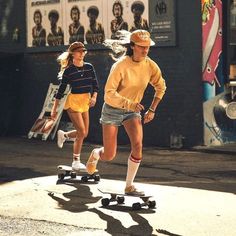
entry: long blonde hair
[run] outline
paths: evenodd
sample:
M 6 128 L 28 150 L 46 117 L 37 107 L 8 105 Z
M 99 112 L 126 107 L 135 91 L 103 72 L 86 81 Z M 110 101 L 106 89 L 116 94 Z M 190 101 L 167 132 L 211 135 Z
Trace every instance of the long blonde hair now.
M 130 43 L 130 37 L 131 33 L 129 31 L 123 30 L 118 30 L 115 34 L 115 39 L 106 39 L 103 43 L 103 45 L 107 47 L 113 51 L 110 53 L 109 54 L 114 61 L 116 61 L 118 60 L 127 54 L 127 51 L 129 47 Z
M 73 60 L 72 55 L 68 52 L 64 52 L 57 57 L 57 61 L 60 65 L 61 66 L 61 70 L 64 70 L 73 63 Z
M 60 65 L 60 70 L 58 74 L 58 79 L 61 79 L 63 74 L 64 70 L 68 67 L 73 63 L 73 58 L 71 53 L 67 52 L 64 52 L 57 57 L 57 61 Z

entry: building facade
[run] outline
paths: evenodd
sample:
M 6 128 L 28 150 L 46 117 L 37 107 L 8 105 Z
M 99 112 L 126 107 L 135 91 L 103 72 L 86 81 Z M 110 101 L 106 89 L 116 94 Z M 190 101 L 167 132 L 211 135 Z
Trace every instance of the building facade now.
M 228 123 L 222 118 L 212 123 L 214 112 L 214 98 L 219 103 L 218 97 L 231 95 L 231 90 L 226 86 L 229 82 L 229 68 L 234 68 L 234 55 L 229 55 L 234 44 L 230 36 L 234 29 L 233 20 L 228 16 L 233 13 L 232 7 L 234 3 L 230 0 L 223 2 L 219 1 L 159 0 L 144 0 L 143 5 L 142 17 L 147 20 L 150 33 L 158 45 L 150 49 L 150 57 L 157 62 L 161 69 L 167 85 L 167 91 L 157 111 L 155 120 L 151 123 L 144 126 L 144 145 L 170 147 L 188 147 L 205 144 L 210 145 L 233 141 L 236 135 L 235 120 L 225 115 Z M 69 1 L 5 0 L 0 0 L 0 74 L 2 110 L 0 117 L 0 135 L 26 135 L 40 112 L 43 104 L 49 83 L 58 84 L 57 75 L 59 67 L 56 61 L 57 56 L 67 48 L 68 44 L 74 40 L 84 41 L 89 51 L 85 59 L 92 63 L 96 70 L 100 88 L 97 106 L 90 111 L 90 133 L 86 141 L 97 143 L 102 143 L 102 131 L 99 122 L 100 114 L 103 101 L 103 90 L 111 67 L 114 62 L 109 55 L 110 51 L 102 45 L 103 38 L 109 38 L 113 36 L 113 31 L 119 29 L 118 21 L 113 13 L 113 8 L 115 1 L 102 0 L 84 1 Z M 129 1 L 121 0 L 123 11 L 122 17 L 129 30 L 135 23 L 134 11 L 136 0 Z M 142 103 L 148 109 L 154 93 L 152 88 L 148 87 Z M 91 36 L 91 22 L 89 17 L 91 12 L 95 14 L 99 31 Z M 129 141 L 122 127 L 119 132 L 119 143 L 125 144 Z M 214 80 L 205 73 L 212 62 Z M 217 56 L 217 61 L 212 60 L 212 49 L 208 49 L 210 44 Z M 231 138 L 223 138 L 227 133 L 219 130 L 227 126 L 227 131 Z M 210 33 L 217 29 L 218 34 L 221 28 L 221 35 Z M 57 32 L 52 30 L 56 23 Z M 218 20 L 217 27 L 213 26 Z M 208 39 L 209 35 L 215 39 Z M 228 103 L 234 101 L 229 99 Z M 76 36 L 75 32 L 80 32 Z M 124 23 L 122 27 L 126 27 Z M 218 128 L 214 128 L 217 124 Z

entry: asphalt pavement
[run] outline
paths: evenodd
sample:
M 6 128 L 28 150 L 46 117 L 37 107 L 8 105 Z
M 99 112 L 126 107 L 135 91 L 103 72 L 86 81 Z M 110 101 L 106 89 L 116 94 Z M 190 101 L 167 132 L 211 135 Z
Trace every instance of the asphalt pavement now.
M 98 189 L 114 189 L 118 191 L 123 191 L 125 182 L 127 159 L 129 152 L 129 146 L 119 146 L 116 159 L 111 162 L 99 162 L 98 168 L 101 178 L 100 183 L 89 182 L 83 183 L 80 176 L 73 180 L 58 181 L 56 166 L 62 164 L 71 164 L 72 142 L 66 143 L 63 149 L 59 149 L 54 141 L 43 141 L 36 139 L 29 139 L 22 137 L 0 138 L 0 235 L 106 235 L 147 235 L 198 236 L 205 235 L 220 236 L 224 235 L 231 236 L 236 235 L 236 200 L 235 196 L 236 190 L 236 147 L 233 143 L 228 147 L 218 147 L 219 150 L 205 147 L 196 147 L 190 150 L 177 150 L 152 147 L 145 147 L 143 158 L 136 180 L 136 185 L 143 190 L 155 200 L 157 204 L 153 210 L 146 207 L 138 211 L 132 210 L 132 204 L 142 200 L 128 196 L 124 204 L 119 205 L 112 203 L 107 207 L 102 206 L 100 199 L 111 196 L 102 194 Z M 96 145 L 86 143 L 83 148 L 81 161 L 86 162 L 90 152 Z

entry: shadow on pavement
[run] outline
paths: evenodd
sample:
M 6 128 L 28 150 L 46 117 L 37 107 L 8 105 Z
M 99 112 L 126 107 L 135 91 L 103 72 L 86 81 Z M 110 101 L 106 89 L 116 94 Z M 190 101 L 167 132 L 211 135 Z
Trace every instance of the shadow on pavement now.
M 140 210 L 133 210 L 131 206 L 129 206 L 118 204 L 114 204 L 116 205 L 110 205 L 106 207 L 100 207 L 102 208 L 111 210 L 116 211 L 130 213 L 128 212 L 132 212 L 146 214 L 151 214 L 155 213 L 155 210 L 147 208 L 144 208 L 144 207 Z
M 70 192 L 61 194 L 51 192 L 47 194 L 58 203 L 58 208 L 75 213 L 83 212 L 88 211 L 97 214 L 99 218 L 107 222 L 107 227 L 106 232 L 112 235 L 124 234 L 131 235 L 148 235 L 146 236 L 152 235 L 153 227 L 149 224 L 148 220 L 141 216 L 139 213 L 145 214 L 155 213 L 155 211 L 150 209 L 143 209 L 139 211 L 133 211 L 131 207 L 129 207 L 122 205 L 112 205 L 106 208 L 115 211 L 123 212 L 128 214 L 132 217 L 133 221 L 138 224 L 133 225 L 128 228 L 124 227 L 121 221 L 117 219 L 110 215 L 106 214 L 102 211 L 96 208 L 88 208 L 87 204 L 95 203 L 99 201 L 102 197 L 94 197 L 91 192 L 89 186 L 82 184 L 74 182 L 67 183 L 63 183 L 74 187 L 77 189 Z M 124 216 L 124 221 L 126 218 Z M 100 208 L 103 209 L 103 207 Z
M 159 233 L 163 234 L 161 235 L 174 236 L 183 236 L 181 235 L 172 233 L 162 229 L 157 229 L 156 231 Z
M 83 181 L 80 179 L 79 179 L 80 177 L 80 175 L 78 179 L 78 175 L 75 179 L 71 178 L 66 179 L 62 180 L 60 180 L 58 179 L 56 183 L 57 185 L 61 184 L 65 184 L 68 185 L 73 186 L 77 184 L 84 184 L 91 185 L 95 185 L 99 182 L 91 181 L 86 181 L 88 182 Z
M 48 194 L 51 198 L 58 202 L 58 207 L 65 210 L 76 213 L 83 212 L 88 210 L 88 208 L 87 204 L 95 203 L 101 198 L 99 197 L 93 197 L 91 192 L 89 186 L 80 184 L 78 183 L 63 183 L 65 184 L 76 187 L 76 188 L 77 189 L 67 193 L 59 194 L 52 192 Z M 63 199 L 65 198 L 69 200 L 67 200 Z
M 130 214 L 134 222 L 138 223 L 127 228 L 123 226 L 122 222 L 110 215 L 108 215 L 96 208 L 95 208 L 88 210 L 95 213 L 101 218 L 99 219 L 101 219 L 107 222 L 107 227 L 106 232 L 112 235 L 140 235 L 151 236 L 153 231 L 153 227 L 149 224 L 148 220 L 143 217 L 136 212 L 132 211 L 127 211 L 127 214 Z M 143 213 L 146 211 L 144 210 L 141 212 Z M 128 217 L 124 217 L 124 221 L 126 218 Z
M 0 178 L 0 184 L 5 184 L 5 183 L 17 180 L 22 180 L 32 178 L 45 176 L 45 174 L 40 172 L 34 171 L 34 170 L 30 168 L 26 168 L 8 167 L 1 167 Z

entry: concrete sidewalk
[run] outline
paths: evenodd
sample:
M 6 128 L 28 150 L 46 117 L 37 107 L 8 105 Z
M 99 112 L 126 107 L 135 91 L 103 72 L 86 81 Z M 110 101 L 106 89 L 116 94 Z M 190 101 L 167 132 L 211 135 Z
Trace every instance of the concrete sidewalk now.
M 144 147 L 143 156 L 143 160 L 136 178 L 136 181 L 149 183 L 201 189 L 236 193 L 236 163 L 235 154 L 225 154 L 221 152 L 217 153 L 206 152 L 201 150 L 177 150 L 152 147 Z M 31 139 L 16 137 L 10 137 L 8 138 L 0 138 L 0 165 L 2 167 L 0 182 L 6 182 L 10 181 L 36 177 L 54 175 L 55 171 L 57 165 L 64 164 L 71 165 L 72 147 L 72 142 L 65 143 L 63 149 L 59 149 L 54 141 L 43 141 L 36 139 Z M 111 162 L 99 162 L 98 166 L 103 178 L 120 180 L 124 180 L 126 175 L 127 159 L 129 155 L 130 146 L 119 146 L 117 152 L 117 157 Z M 84 143 L 81 158 L 83 163 L 85 163 L 90 154 L 91 150 L 98 145 L 93 145 Z
M 20 236 L 37 235 L 74 235 L 124 235 L 193 236 L 234 236 L 236 231 L 236 158 L 235 154 L 219 152 L 206 152 L 202 150 L 176 150 L 146 147 L 144 149 L 144 156 L 136 178 L 136 183 L 138 187 L 153 195 L 157 203 L 156 209 L 145 209 L 138 211 L 132 211 L 131 204 L 138 199 L 128 198 L 125 204 L 120 206 L 112 205 L 107 208 L 103 208 L 100 201 L 103 196 L 98 190 L 98 188 L 124 189 L 127 166 L 127 158 L 129 154 L 129 146 L 119 146 L 117 156 L 112 162 L 100 162 L 98 167 L 102 181 L 98 184 L 89 183 L 85 184 L 77 180 L 61 183 L 57 183 L 56 166 L 60 164 L 71 164 L 72 143 L 66 143 L 63 149 L 58 149 L 55 142 L 21 138 L 0 138 L 0 235 L 15 235 Z M 86 161 L 91 151 L 96 145 L 84 144 L 82 154 L 82 162 Z
M 138 183 L 138 187 L 153 195 L 157 203 L 156 209 L 150 209 L 146 208 L 139 211 L 133 211 L 131 208 L 132 203 L 138 201 L 137 198 L 128 197 L 124 205 L 111 205 L 106 208 L 101 206 L 101 197 L 109 197 L 98 192 L 98 188 L 110 188 L 123 189 L 124 182 L 104 179 L 98 184 L 82 184 L 79 180 L 75 180 L 61 184 L 56 184 L 57 180 L 57 176 L 49 176 L 8 183 L 1 186 L 0 207 L 0 215 L 1 219 L 0 228 L 0 234 L 4 236 L 9 235 L 88 235 L 147 235 L 198 236 L 234 236 L 236 231 L 236 198 L 234 194 L 192 189 L 147 184 Z M 57 224 L 63 224 L 65 229 L 60 232 L 53 232 L 51 228 L 44 227 L 47 221 L 52 223 L 51 227 Z M 30 222 L 31 229 L 24 229 L 20 223 L 23 218 L 25 222 Z M 14 227 L 6 227 L 7 219 L 18 222 Z M 38 222 L 45 222 L 40 228 L 37 228 Z M 71 231 L 65 234 L 64 230 L 69 227 Z

